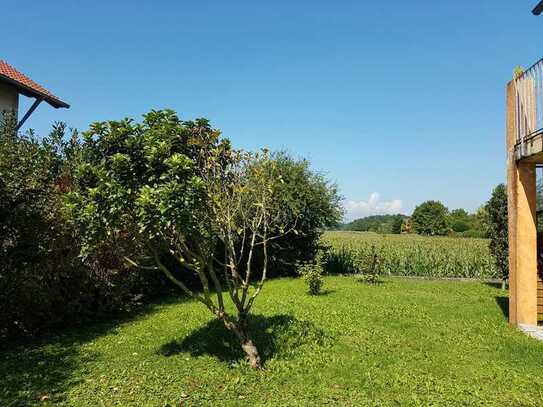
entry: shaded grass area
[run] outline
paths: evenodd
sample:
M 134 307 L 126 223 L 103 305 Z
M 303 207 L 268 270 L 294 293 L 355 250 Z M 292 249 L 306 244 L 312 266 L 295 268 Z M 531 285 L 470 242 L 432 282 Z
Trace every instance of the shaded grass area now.
M 325 284 L 327 295 L 309 296 L 302 280 L 284 279 L 269 282 L 256 307 L 251 323 L 266 366 L 266 372 L 253 372 L 246 364 L 234 338 L 212 319 L 201 305 L 190 301 L 170 300 L 152 306 L 130 319 L 65 331 L 60 335 L 36 342 L 10 346 L 0 352 L 0 405 L 108 405 L 305 405 L 339 404 L 344 405 L 540 405 L 543 398 L 543 345 L 509 327 L 502 311 L 506 309 L 506 294 L 498 288 L 477 282 L 423 281 L 393 278 L 378 285 L 365 285 L 350 277 L 327 277 Z

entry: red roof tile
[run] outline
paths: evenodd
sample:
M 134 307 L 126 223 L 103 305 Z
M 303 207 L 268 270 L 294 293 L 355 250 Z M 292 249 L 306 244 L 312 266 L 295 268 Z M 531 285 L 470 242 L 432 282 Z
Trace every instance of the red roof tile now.
M 50 92 L 2 60 L 0 60 L 0 82 L 4 81 L 18 88 L 19 92 L 28 97 L 41 98 L 55 108 L 61 108 L 59 107 L 69 108 L 69 105 L 61 100 Z

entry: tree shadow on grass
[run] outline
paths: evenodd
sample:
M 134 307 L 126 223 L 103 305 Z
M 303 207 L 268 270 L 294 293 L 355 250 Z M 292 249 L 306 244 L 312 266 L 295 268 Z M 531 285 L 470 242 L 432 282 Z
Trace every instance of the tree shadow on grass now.
M 82 345 L 92 341 L 101 336 L 112 333 L 120 324 L 138 319 L 155 310 L 156 306 L 151 304 L 143 307 L 139 310 L 130 314 L 109 316 L 109 319 L 84 326 L 63 330 L 45 337 L 24 340 L 4 344 L 0 349 L 0 406 L 26 406 L 38 404 L 42 401 L 51 404 L 66 402 L 66 392 L 72 387 L 84 380 L 86 365 L 100 357 L 100 353 L 81 349 Z M 180 298 L 163 300 L 162 305 L 171 302 L 178 302 Z
M 308 344 L 320 346 L 324 346 L 330 343 L 330 339 L 326 333 L 311 322 L 297 319 L 290 315 L 277 315 L 269 317 L 257 315 L 250 317 L 250 333 L 260 353 L 263 363 L 272 358 L 282 358 L 291 355 L 301 346 Z M 244 359 L 244 354 L 240 348 L 239 342 L 233 334 L 227 330 L 221 321 L 214 319 L 204 326 L 193 332 L 188 336 L 180 340 L 174 340 L 161 346 L 157 353 L 168 357 L 181 353 L 188 353 L 194 357 L 206 355 L 212 356 L 223 362 L 233 363 Z
M 325 289 L 320 292 L 320 293 L 316 295 L 317 297 L 322 296 L 327 296 L 332 294 L 336 292 L 336 290 L 330 289 Z
M 503 315 L 507 320 L 509 316 L 509 298 L 505 296 L 498 296 L 494 298 Z

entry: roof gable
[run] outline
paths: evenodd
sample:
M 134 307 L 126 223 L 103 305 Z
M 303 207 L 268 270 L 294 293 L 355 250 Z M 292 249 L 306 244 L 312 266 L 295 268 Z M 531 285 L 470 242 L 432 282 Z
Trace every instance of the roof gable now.
M 0 81 L 6 82 L 17 88 L 20 93 L 26 96 L 44 100 L 45 101 L 55 108 L 69 108 L 68 104 L 64 102 L 46 89 L 29 78 L 2 60 L 0 60 Z

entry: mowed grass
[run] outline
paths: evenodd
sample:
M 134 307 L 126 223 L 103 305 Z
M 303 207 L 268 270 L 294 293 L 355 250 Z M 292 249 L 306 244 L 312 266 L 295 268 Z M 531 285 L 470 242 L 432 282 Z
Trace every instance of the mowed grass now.
M 234 341 L 200 304 L 182 299 L 165 301 L 130 319 L 68 330 L 56 336 L 36 342 L 11 346 L 0 353 L 0 405 L 147 406 L 212 405 L 431 405 L 541 405 L 543 401 L 543 344 L 525 336 L 508 325 L 502 309 L 506 307 L 506 294 L 494 286 L 477 282 L 428 281 L 391 278 L 370 287 L 352 277 L 327 277 L 324 295 L 308 296 L 302 279 L 279 279 L 268 283 L 256 306 L 254 323 L 262 330 L 255 338 L 264 356 L 266 371 L 253 371 L 247 366 Z

